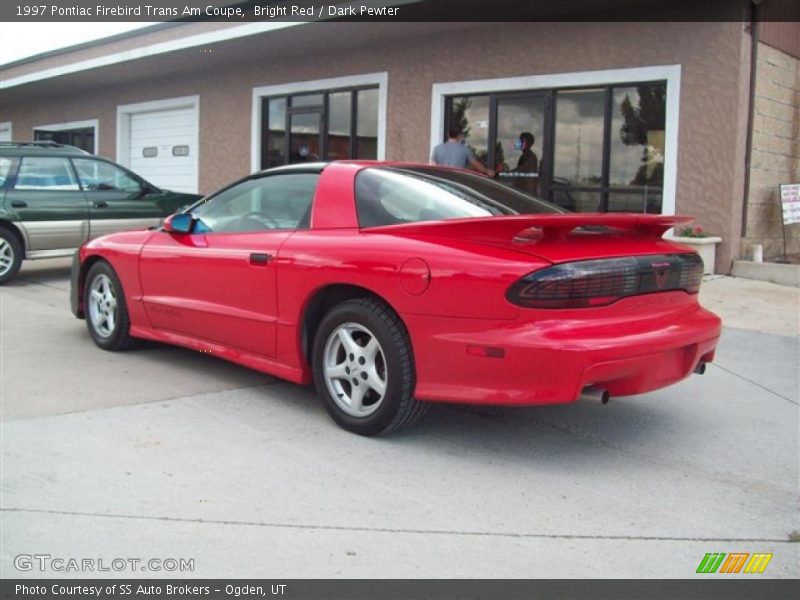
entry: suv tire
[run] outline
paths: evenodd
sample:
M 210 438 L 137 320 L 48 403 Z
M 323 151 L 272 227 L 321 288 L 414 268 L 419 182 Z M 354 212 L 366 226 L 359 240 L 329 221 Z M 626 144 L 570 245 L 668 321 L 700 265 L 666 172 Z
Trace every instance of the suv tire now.
M 21 266 L 23 255 L 23 248 L 14 232 L 6 227 L 0 226 L 0 285 L 12 280 L 17 274 Z

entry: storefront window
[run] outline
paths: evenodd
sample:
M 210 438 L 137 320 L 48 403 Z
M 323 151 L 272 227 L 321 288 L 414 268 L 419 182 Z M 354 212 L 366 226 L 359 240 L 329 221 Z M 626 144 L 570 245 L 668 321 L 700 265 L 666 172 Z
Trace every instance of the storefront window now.
M 311 94 L 307 95 L 291 96 L 291 107 L 306 107 L 310 106 L 321 107 L 324 99 L 322 94 Z
M 609 196 L 608 211 L 660 212 L 664 162 L 665 138 L 665 85 L 657 84 L 614 88 L 611 127 L 609 185 L 612 189 Z M 624 191 L 628 194 L 615 193 Z
M 666 110 L 666 85 L 663 81 L 637 84 L 611 85 L 586 89 L 548 89 L 452 97 L 448 99 L 446 130 L 452 122 L 459 124 L 465 132 L 467 142 L 477 157 L 496 171 L 501 182 L 546 199 L 572 211 L 596 211 L 661 213 L 662 207 Z M 520 153 L 518 136 L 522 130 L 530 132 L 534 140 L 532 150 L 538 160 L 538 172 L 535 178 L 520 169 L 516 159 Z M 535 185 L 522 186 L 535 181 Z
M 489 125 L 490 99 L 488 95 L 481 96 L 465 96 L 452 98 L 450 104 L 449 123 L 454 123 L 459 125 L 464 133 L 466 143 L 472 150 L 476 158 L 485 165 L 488 165 L 489 135 Z
M 357 91 L 357 134 L 356 157 L 366 159 L 377 159 L 377 147 L 378 137 L 377 133 L 378 119 L 378 89 L 366 89 Z
M 361 88 L 266 98 L 262 99 L 262 144 L 261 169 L 286 164 L 324 160 L 336 160 L 352 158 L 377 159 L 378 137 L 378 88 Z
M 608 212 L 617 212 L 660 213 L 662 198 L 662 191 L 660 187 L 651 187 L 643 186 L 640 188 L 627 191 L 611 190 L 608 195 L 608 204 L 607 208 Z
M 556 93 L 554 149 L 555 147 L 553 173 L 554 179 L 573 186 L 601 187 L 603 180 L 602 174 L 605 90 L 580 90 L 560 92 Z
M 329 95 L 328 113 L 329 117 L 327 142 L 328 146 L 328 160 L 351 159 L 352 92 L 337 92 Z
M 265 143 L 262 147 L 262 168 L 268 168 L 286 163 L 284 146 L 286 139 L 285 133 L 286 129 L 286 98 L 277 98 L 268 102 L 267 120 L 268 122 L 268 131 Z
M 52 141 L 61 144 L 71 145 L 90 153 L 94 153 L 95 147 L 95 127 L 84 127 L 80 128 L 59 130 L 52 130 L 34 129 L 34 140 L 39 141 Z

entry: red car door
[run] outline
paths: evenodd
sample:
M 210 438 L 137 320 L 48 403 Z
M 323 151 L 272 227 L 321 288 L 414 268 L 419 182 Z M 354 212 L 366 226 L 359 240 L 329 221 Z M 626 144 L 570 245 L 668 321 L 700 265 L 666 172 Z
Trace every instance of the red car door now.
M 268 176 L 254 176 L 227 188 L 196 206 L 191 212 L 196 220 L 191 233 L 157 232 L 143 247 L 140 257 L 140 277 L 145 308 L 153 327 L 266 356 L 275 356 L 278 309 L 277 271 L 280 246 L 298 227 L 308 227 L 311 204 L 318 177 L 318 173 L 287 173 Z

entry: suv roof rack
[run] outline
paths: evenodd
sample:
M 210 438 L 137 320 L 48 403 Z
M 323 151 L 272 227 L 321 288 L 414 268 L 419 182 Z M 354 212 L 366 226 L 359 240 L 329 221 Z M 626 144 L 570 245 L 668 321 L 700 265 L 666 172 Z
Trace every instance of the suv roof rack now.
M 7 146 L 32 146 L 55 147 L 60 147 L 63 145 L 58 143 L 51 140 L 39 140 L 37 141 L 6 141 L 0 142 L 0 145 Z
M 62 149 L 80 152 L 86 154 L 90 154 L 89 152 L 75 146 L 60 143 L 50 140 L 39 140 L 35 141 L 0 141 L 0 147 L 11 148 L 30 148 L 53 149 Z

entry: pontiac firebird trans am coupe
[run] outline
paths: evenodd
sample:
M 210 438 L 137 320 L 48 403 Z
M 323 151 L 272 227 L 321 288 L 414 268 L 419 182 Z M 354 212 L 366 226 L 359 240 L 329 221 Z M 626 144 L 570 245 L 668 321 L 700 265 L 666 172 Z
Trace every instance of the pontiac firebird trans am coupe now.
M 689 217 L 631 214 L 563 214 L 558 208 L 471 172 L 421 165 L 348 161 L 285 166 L 250 175 L 167 219 L 160 229 L 115 233 L 84 243 L 73 263 L 71 301 L 73 314 L 86 320 L 92 340 L 105 350 L 123 350 L 138 338 L 164 342 L 202 351 L 300 384 L 314 383 L 327 412 L 343 428 L 362 435 L 384 434 L 414 422 L 430 401 L 507 405 L 553 404 L 643 393 L 678 382 L 713 359 L 721 321 L 697 303 L 704 265 L 690 249 L 662 239 L 662 233 Z

